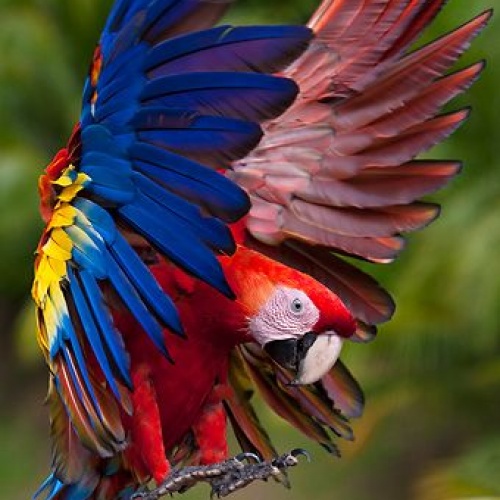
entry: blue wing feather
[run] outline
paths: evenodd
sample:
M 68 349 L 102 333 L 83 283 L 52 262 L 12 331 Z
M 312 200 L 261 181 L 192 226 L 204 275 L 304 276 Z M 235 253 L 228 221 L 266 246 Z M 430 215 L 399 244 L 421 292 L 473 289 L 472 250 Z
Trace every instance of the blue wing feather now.
M 99 151 L 88 151 L 83 155 L 80 166 L 80 170 L 86 173 L 89 173 L 87 169 L 94 165 L 100 168 L 113 172 L 119 181 L 121 177 L 129 177 L 132 173 L 133 170 L 130 161 L 112 154 Z
M 115 224 L 110 214 L 104 209 L 97 204 L 85 198 L 77 197 L 73 202 L 73 206 L 80 212 L 85 215 L 88 222 L 101 236 L 109 245 L 113 243 L 118 232 Z
M 194 31 L 208 28 L 214 25 L 228 8 L 230 2 L 205 2 L 198 0 L 155 0 L 147 2 L 141 1 L 120 5 L 114 9 L 104 29 L 100 42 L 105 49 L 106 61 L 110 62 L 119 54 L 129 50 L 143 40 L 153 45 L 163 40 L 184 32 Z
M 153 145 L 137 142 L 130 149 L 137 170 L 157 179 L 174 192 L 179 193 L 184 197 L 226 222 L 234 222 L 246 214 L 250 206 L 250 202 L 246 192 L 226 177 L 217 172 L 208 169 L 202 165 L 186 158 Z
M 311 37 L 311 31 L 301 26 L 262 26 L 234 27 L 225 25 L 203 31 L 191 33 L 162 42 L 150 50 L 145 57 L 144 68 L 150 77 L 156 77 L 169 74 L 179 74 L 196 72 L 235 71 L 272 73 L 276 71 L 277 67 L 285 65 L 296 57 L 300 51 L 304 49 Z
M 154 1 L 151 7 L 149 8 L 142 27 L 143 38 L 153 42 L 177 35 L 186 31 L 200 30 L 211 26 L 217 22 L 230 5 L 230 1 L 214 2 L 210 2 L 195 0 L 171 0 L 167 2 L 163 1 Z
M 166 76 L 152 80 L 145 86 L 141 96 L 142 102 L 149 106 L 158 106 L 170 108 L 182 108 L 195 110 L 201 114 L 210 115 L 215 115 L 251 121 L 258 121 L 270 119 L 282 113 L 297 93 L 297 86 L 291 80 L 279 79 L 265 75 L 248 73 L 201 73 Z
M 143 75 L 135 76 L 134 72 L 125 67 L 113 78 L 106 85 L 99 83 L 97 90 L 99 98 L 99 104 L 94 115 L 94 119 L 98 120 L 109 115 L 116 105 L 128 106 L 131 100 L 141 93 L 149 80 Z M 132 73 L 132 79 L 129 73 Z
M 179 221 L 184 223 L 208 246 L 213 246 L 214 251 L 219 251 L 223 253 L 230 254 L 234 253 L 235 249 L 235 243 L 229 230 L 223 222 L 216 218 L 203 216 L 200 210 L 192 204 L 184 199 L 161 188 L 159 185 L 142 174 L 136 173 L 134 179 L 136 186 L 147 196 L 153 200 L 164 209 L 178 217 Z
M 85 326 L 85 332 L 96 358 L 111 389 L 119 401 L 121 398 L 115 379 L 115 375 L 106 354 L 101 336 L 96 325 L 96 321 L 91 312 L 81 289 L 75 278 L 70 281 L 70 290 L 81 321 Z M 129 378 L 126 383 L 131 387 Z M 81 274 L 86 273 L 83 270 Z
M 174 332 L 181 336 L 184 336 L 183 329 L 178 316 L 177 311 L 173 302 L 162 290 L 145 265 L 122 236 L 118 234 L 114 244 L 110 249 L 112 255 L 118 264 L 127 275 L 129 279 L 145 299 L 148 304 L 156 314 L 160 320 Z
M 81 135 L 82 149 L 81 162 L 80 167 L 83 168 L 91 154 L 98 152 L 103 153 L 105 156 L 110 157 L 126 159 L 126 153 L 119 147 L 110 131 L 105 127 L 99 124 L 94 124 L 82 128 Z
M 225 117 L 199 115 L 194 112 L 187 113 L 183 110 L 151 107 L 141 109 L 134 117 L 131 124 L 135 127 L 137 136 L 141 141 L 154 144 L 168 149 L 195 160 L 202 159 L 204 164 L 219 168 L 225 167 L 232 161 L 243 156 L 246 152 L 256 146 L 262 137 L 262 132 L 259 126 L 254 123 Z M 168 128 L 168 134 L 164 132 Z
M 101 279 L 106 278 L 107 274 L 105 256 L 105 251 L 101 245 L 96 245 L 96 242 L 80 227 L 73 225 L 65 228 L 65 231 L 73 242 L 73 251 L 72 251 L 74 262 L 84 269 L 89 269 L 96 278 Z
M 73 338 L 70 343 L 72 352 L 75 356 L 76 366 L 71 357 L 69 346 L 65 345 L 61 350 L 67 367 L 74 386 L 76 389 L 79 400 L 83 405 L 92 404 L 92 411 L 96 412 L 99 418 L 102 416 L 101 409 L 99 404 L 93 387 L 90 381 L 90 378 L 87 367 L 83 360 L 83 355 L 79 345 L 74 345 L 78 342 Z M 81 381 L 75 370 L 78 369 L 83 379 L 83 387 Z M 90 396 L 91 401 L 87 403 L 84 391 Z
M 258 122 L 279 115 L 294 99 L 298 89 L 289 80 L 255 74 L 279 72 L 305 49 L 312 31 L 301 27 L 213 27 L 230 2 L 206 2 L 199 0 L 117 0 L 111 10 L 84 87 L 79 133 L 72 137 L 69 162 L 54 193 L 66 193 L 49 209 L 60 210 L 58 224 L 49 227 L 44 237 L 50 239 L 53 226 L 60 232 L 60 261 L 52 263 L 41 246 L 43 268 L 58 277 L 57 308 L 52 307 L 50 294 L 40 282 L 39 318 L 50 323 L 49 360 L 61 368 L 66 384 L 54 372 L 54 384 L 71 420 L 91 432 L 94 427 L 103 435 L 96 441 L 88 439 L 85 445 L 99 456 L 108 457 L 122 446 L 105 427 L 117 422 L 111 401 L 103 397 L 102 377 L 96 377 L 85 355 L 92 351 L 110 391 L 126 411 L 127 401 L 123 386 L 131 387 L 128 353 L 120 335 L 116 330 L 100 283 L 108 283 L 158 348 L 167 357 L 163 326 L 181 334 L 183 329 L 174 303 L 165 295 L 142 260 L 122 234 L 123 228 L 135 231 L 172 262 L 229 297 L 234 297 L 215 255 L 233 252 L 235 247 L 226 223 L 238 221 L 251 206 L 244 191 L 212 168 L 228 168 L 229 162 L 245 156 L 262 138 Z M 51 499 L 63 494 L 69 500 L 88 498 L 93 493 L 76 485 L 64 486 L 59 475 L 50 477 L 40 490 Z M 62 232 L 72 240 L 69 246 Z
M 98 186 L 109 189 L 111 193 L 117 191 L 118 193 L 109 195 L 109 200 L 118 203 L 126 203 L 134 198 L 134 185 L 129 175 L 123 175 L 118 168 L 118 170 L 113 170 L 114 164 L 113 160 L 112 159 L 108 162 L 97 165 L 89 165 L 82 169 L 88 176 L 92 178 L 92 184 L 88 189 L 94 191 L 97 185 Z M 113 197 L 118 197 L 120 200 L 114 200 Z
M 169 29 L 181 18 L 190 12 L 198 2 L 191 0 L 185 0 L 181 2 L 177 0 L 168 0 L 160 2 L 158 1 L 152 3 L 142 23 L 142 37 L 146 38 L 150 38 L 154 40 L 155 36 L 154 32 L 157 32 L 156 36 L 167 33 Z
M 149 3 L 151 3 L 151 0 L 116 0 L 108 16 L 104 30 L 104 33 L 117 31 L 121 28 L 138 12 L 146 8 Z
M 148 46 L 142 43 L 140 43 L 118 54 L 111 60 L 106 62 L 103 68 L 95 89 L 99 95 L 105 92 L 107 88 L 113 84 L 115 80 L 128 79 L 131 84 L 136 83 L 136 79 L 140 82 L 145 80 L 146 76 L 142 68 L 144 58 L 148 52 Z M 83 106 L 87 105 L 90 100 L 93 89 L 88 80 L 86 88 L 87 92 L 84 96 L 88 96 L 86 101 L 83 101 Z
M 86 329 L 89 323 L 94 325 L 97 345 L 101 334 L 105 343 L 107 350 L 100 354 L 107 358 L 107 352 L 109 352 L 118 372 L 118 376 L 123 383 L 130 388 L 132 387 L 132 382 L 130 377 L 129 368 L 130 361 L 122 340 L 119 334 L 113 326 L 108 312 L 103 307 L 103 300 L 102 293 L 97 284 L 94 277 L 86 270 L 82 270 L 79 274 L 83 290 L 80 287 L 76 282 L 74 283 L 75 291 L 80 292 L 80 299 L 83 303 L 83 307 L 87 309 L 87 314 L 88 324 L 85 322 L 85 318 L 81 318 Z M 114 373 L 111 369 L 111 365 L 108 363 L 109 368 L 104 374 L 108 382 L 118 390 L 114 381 Z M 80 308 L 78 308 L 79 315 L 81 313 Z M 116 394 L 119 400 L 120 395 Z
M 136 288 L 132 285 L 125 274 L 113 259 L 108 259 L 108 276 L 110 281 L 128 309 L 137 320 L 159 350 L 164 354 L 167 359 L 171 360 L 164 342 L 162 327 L 150 313 L 147 307 L 137 292 Z
M 153 245 L 179 266 L 196 276 L 202 276 L 204 281 L 210 284 L 227 296 L 235 298 L 224 276 L 219 262 L 198 237 L 188 226 L 179 222 L 177 218 L 143 195 L 139 194 L 136 202 L 119 208 L 120 215 L 137 231 L 141 231 Z M 158 213 L 158 217 L 150 215 Z
M 176 310 L 172 302 L 161 290 L 157 282 L 135 252 L 116 228 L 112 219 L 108 212 L 92 201 L 81 198 L 77 198 L 74 204 L 85 216 L 89 224 L 86 228 L 90 237 L 96 240 L 99 234 L 106 244 L 108 257 L 112 256 L 123 269 L 125 273 L 135 277 L 134 284 L 139 289 L 144 289 L 144 293 L 148 298 L 148 303 L 167 326 L 175 333 L 183 335 L 182 327 Z M 77 223 L 83 225 L 79 220 L 77 215 Z

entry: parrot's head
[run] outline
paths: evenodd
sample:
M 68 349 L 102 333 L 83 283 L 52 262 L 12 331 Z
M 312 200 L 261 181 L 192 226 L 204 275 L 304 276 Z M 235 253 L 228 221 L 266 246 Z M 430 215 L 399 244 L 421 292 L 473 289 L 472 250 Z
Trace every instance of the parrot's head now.
M 356 329 L 355 319 L 337 295 L 313 278 L 294 269 L 255 253 L 239 283 L 238 300 L 246 309 L 248 333 L 278 364 L 292 372 L 296 384 L 308 384 L 316 382 L 328 372 L 338 359 L 344 339 L 353 335 Z

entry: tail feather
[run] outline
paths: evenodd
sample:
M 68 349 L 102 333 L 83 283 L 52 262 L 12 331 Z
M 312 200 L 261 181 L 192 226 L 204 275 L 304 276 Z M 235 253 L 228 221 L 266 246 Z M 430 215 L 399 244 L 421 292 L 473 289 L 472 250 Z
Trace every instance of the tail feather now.
M 93 493 L 96 487 L 96 483 L 87 484 L 83 483 L 71 484 L 65 484 L 56 477 L 55 473 L 51 473 L 33 496 L 33 500 L 92 500 L 94 497 Z
M 118 469 L 113 474 L 98 476 L 93 475 L 74 483 L 68 483 L 63 481 L 58 478 L 56 473 L 52 472 L 45 480 L 33 496 L 31 500 L 129 500 L 136 491 L 139 486 L 132 478 L 128 472 L 122 469 Z M 106 465 L 103 463 L 103 470 L 106 470 Z

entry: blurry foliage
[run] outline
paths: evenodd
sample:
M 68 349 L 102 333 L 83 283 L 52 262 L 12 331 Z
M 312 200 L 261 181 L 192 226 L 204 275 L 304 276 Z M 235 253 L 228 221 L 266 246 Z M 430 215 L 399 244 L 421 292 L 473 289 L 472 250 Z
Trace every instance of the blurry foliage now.
M 500 497 L 500 483 L 498 479 L 498 472 L 500 468 L 500 438 L 496 438 L 478 442 L 468 450 L 466 454 L 453 459 L 445 461 L 441 464 L 436 466 L 429 474 L 423 477 L 417 487 L 417 500 L 446 500 L 450 498 L 460 498 L 465 493 L 472 497 L 480 497 L 485 498 Z
M 480 58 L 487 58 L 488 68 L 473 89 L 453 103 L 454 108 L 470 104 L 474 111 L 468 123 L 444 144 L 430 152 L 432 157 L 459 158 L 465 162 L 464 173 L 436 198 L 444 206 L 442 218 L 421 234 L 413 235 L 408 249 L 395 265 L 373 271 L 397 298 L 398 310 L 393 320 L 383 328 L 377 340 L 369 346 L 352 346 L 345 355 L 367 392 L 367 414 L 355 426 L 357 442 L 342 445 L 345 458 L 336 462 L 314 448 L 314 463 L 291 473 L 295 488 L 291 493 L 269 483 L 239 494 L 240 498 L 272 495 L 277 499 L 311 497 L 322 499 L 368 500 L 372 498 L 430 500 L 500 496 L 500 311 L 500 161 L 498 149 L 500 142 L 500 21 L 497 16 L 459 64 L 460 68 Z M 92 50 L 112 1 L 108 0 L 0 0 L 0 276 L 0 318 L 4 327 L 0 343 L 4 360 L 0 367 L 1 407 L 7 411 L 0 419 L 0 490 L 5 499 L 27 498 L 48 468 L 45 411 L 41 408 L 45 375 L 39 363 L 27 363 L 35 351 L 31 305 L 23 305 L 29 293 L 33 256 L 41 226 L 37 212 L 36 182 L 41 169 L 64 143 L 78 114 L 81 88 Z M 320 0 L 241 0 L 229 17 L 233 23 L 304 22 Z M 493 4 L 494 0 L 452 0 L 426 35 L 426 40 L 452 28 Z M 308 445 L 298 434 L 285 429 L 281 422 L 266 415 L 282 449 Z M 206 498 L 207 491 L 194 492 L 191 498 Z

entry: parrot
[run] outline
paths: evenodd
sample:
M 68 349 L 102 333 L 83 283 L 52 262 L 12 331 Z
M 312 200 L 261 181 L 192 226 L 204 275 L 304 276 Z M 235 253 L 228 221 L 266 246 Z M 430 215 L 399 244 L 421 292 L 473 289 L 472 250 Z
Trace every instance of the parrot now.
M 345 342 L 367 343 L 376 338 L 378 325 L 391 319 L 395 305 L 390 295 L 371 275 L 355 266 L 356 260 L 385 264 L 393 261 L 405 246 L 404 234 L 423 228 L 438 217 L 440 206 L 421 199 L 446 185 L 462 169 L 460 161 L 415 158 L 450 135 L 469 116 L 469 108 L 443 113 L 441 107 L 470 87 L 483 71 L 484 60 L 449 74 L 449 70 L 487 24 L 492 12 L 486 11 L 451 32 L 414 50 L 410 49 L 441 9 L 445 0 L 323 0 L 306 25 L 233 26 L 219 23 L 232 1 L 184 0 L 115 0 L 106 21 L 84 85 L 81 114 L 66 145 L 55 156 L 39 179 L 40 213 L 46 225 L 37 248 L 32 293 L 36 308 L 37 339 L 48 368 L 48 406 L 52 447 L 52 469 L 33 498 L 51 500 L 157 499 L 168 493 L 183 492 L 201 482 L 210 483 L 212 493 L 222 497 L 257 480 L 273 478 L 288 485 L 287 472 L 306 451 L 298 448 L 280 456 L 253 405 L 258 394 L 272 411 L 330 453 L 338 455 L 337 439 L 353 440 L 350 420 L 362 416 L 365 396 L 339 355 Z M 228 436 L 231 428 L 242 452 L 230 458 Z

